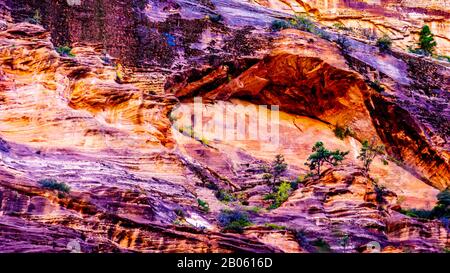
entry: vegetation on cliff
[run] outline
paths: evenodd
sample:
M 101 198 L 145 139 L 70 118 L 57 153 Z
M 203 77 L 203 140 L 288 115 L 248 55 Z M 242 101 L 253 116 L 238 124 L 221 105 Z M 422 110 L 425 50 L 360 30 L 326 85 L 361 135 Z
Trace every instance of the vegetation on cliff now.
M 420 38 L 418 44 L 420 49 L 427 55 L 432 55 L 437 44 L 436 43 L 430 29 L 429 26 L 425 25 L 426 26 L 423 26 L 419 34 Z
M 47 179 L 43 179 L 38 182 L 42 187 L 47 189 L 56 190 L 59 192 L 64 193 L 69 193 L 70 191 L 70 187 L 66 184 L 62 182 L 59 182 L 55 179 L 49 178 Z
M 374 139 L 370 140 L 372 141 L 365 140 L 362 142 L 362 146 L 359 154 L 358 157 L 362 162 L 363 164 L 363 168 L 366 174 L 368 174 L 370 170 L 370 166 L 375 158 L 375 157 L 379 156 L 383 156 L 385 152 L 385 148 L 384 145 L 376 145 Z M 387 160 L 383 158 L 382 157 L 382 161 L 384 164 L 388 164 Z
M 251 225 L 252 223 L 249 218 L 248 214 L 246 212 L 239 210 L 224 210 L 219 214 L 218 219 L 219 223 L 223 229 L 223 231 L 228 231 L 240 233 L 244 230 L 244 228 Z
M 319 141 L 314 145 L 312 149 L 313 153 L 309 156 L 305 165 L 309 167 L 311 171 L 315 171 L 315 175 L 320 176 L 322 169 L 321 169 L 324 164 L 327 164 L 332 166 L 336 166 L 342 162 L 345 158 L 349 151 L 343 152 L 339 150 L 331 151 L 325 147 L 323 142 Z

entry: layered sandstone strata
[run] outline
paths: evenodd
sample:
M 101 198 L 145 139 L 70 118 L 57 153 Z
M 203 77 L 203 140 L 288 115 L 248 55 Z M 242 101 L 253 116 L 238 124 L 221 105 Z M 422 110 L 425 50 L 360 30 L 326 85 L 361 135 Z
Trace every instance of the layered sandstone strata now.
M 343 52 L 336 44 L 308 33 L 292 30 L 275 33 L 266 28 L 276 18 L 289 18 L 287 14 L 240 1 L 203 1 L 199 4 L 182 1 L 144 3 L 139 0 L 125 6 L 123 1 L 82 1 L 82 6 L 70 6 L 64 1 L 45 1 L 39 7 L 37 1 L 15 1 L 1 9 L 5 16 L 0 39 L 0 252 L 67 252 L 79 245 L 82 252 L 239 252 L 321 252 L 317 239 L 328 243 L 328 252 L 364 252 L 368 243 L 376 240 L 385 252 L 439 252 L 449 247 L 448 230 L 439 220 L 419 220 L 400 214 L 400 208 L 433 208 L 437 193 L 449 185 L 448 108 L 449 69 L 444 65 L 397 51 L 385 55 L 364 42 L 350 39 L 350 50 Z M 327 170 L 319 179 L 307 178 L 280 208 L 270 210 L 264 197 L 270 189 L 264 181 L 262 167 L 279 154 L 285 155 L 289 167 L 285 179 L 293 180 L 310 172 L 304 164 L 314 143 L 321 140 L 327 147 L 351 152 L 342 166 Z M 227 108 L 227 116 L 245 115 L 250 123 L 257 113 L 248 110 L 257 104 L 277 104 L 281 111 L 265 109 L 263 114 L 279 116 L 269 124 L 279 128 L 278 143 L 260 139 L 226 139 L 208 131 L 208 122 Z M 376 160 L 368 178 L 361 170 L 357 156 L 363 139 L 373 138 L 386 145 L 390 161 L 388 166 Z M 253 224 L 240 234 L 223 231 L 217 219 L 223 209 L 246 210 Z M 205 131 L 186 133 L 191 124 L 192 98 L 203 97 Z M 70 193 L 63 193 L 41 187 L 39 180 L 52 177 L 70 186 Z M 344 139 L 338 139 L 332 131 L 337 124 L 349 127 L 355 134 Z M 216 197 L 218 188 L 240 197 L 231 202 L 222 202 Z M 66 43 L 71 45 L 73 57 L 60 56 L 54 48 Z M 38 7 L 42 14 L 42 25 L 19 22 L 32 17 Z M 387 189 L 381 199 L 377 198 L 374 180 Z M 370 84 L 378 79 L 385 90 L 377 93 Z M 209 203 L 209 212 L 198 206 L 198 198 Z M 225 134 L 238 135 L 238 128 L 225 127 Z M 224 17 L 218 22 L 204 17 L 218 13 Z M 343 248 L 342 239 L 346 236 L 351 240 Z

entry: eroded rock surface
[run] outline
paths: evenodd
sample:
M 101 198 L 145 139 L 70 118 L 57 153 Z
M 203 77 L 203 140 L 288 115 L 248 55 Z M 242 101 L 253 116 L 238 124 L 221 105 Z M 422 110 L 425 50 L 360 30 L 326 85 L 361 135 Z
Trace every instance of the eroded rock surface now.
M 439 44 L 438 48 L 439 54 L 448 55 L 450 51 L 450 41 L 448 34 L 450 27 L 450 6 L 446 0 L 432 1 L 428 0 L 416 1 L 407 0 L 403 1 L 383 0 L 379 1 L 375 0 L 354 1 L 336 0 L 325 1 L 315 0 L 285 1 L 262 1 L 256 0 L 255 2 L 263 6 L 291 13 L 303 13 L 314 15 L 321 22 L 330 27 L 340 26 L 338 28 L 349 35 L 362 39 L 370 40 L 377 36 L 380 37 L 386 34 L 394 38 L 394 45 L 406 49 L 416 43 L 421 26 L 425 24 L 430 26 Z
M 293 30 L 274 32 L 268 28 L 275 18 L 290 18 L 285 5 L 273 6 L 276 1 L 251 3 L 231 0 L 184 1 L 81 1 L 82 5 L 70 6 L 64 1 L 0 1 L 0 211 L 0 252 L 264 252 L 364 252 L 368 243 L 377 241 L 383 252 L 440 252 L 450 246 L 448 228 L 440 220 L 419 220 L 400 214 L 401 208 L 431 209 L 436 204 L 436 194 L 450 185 L 449 160 L 449 68 L 441 63 L 397 51 L 382 54 L 365 42 L 351 39 L 351 50 L 343 51 L 336 44 L 309 33 Z M 270 210 L 264 197 L 270 189 L 263 178 L 262 165 L 269 163 L 278 154 L 284 154 L 289 167 L 284 177 L 292 181 L 310 172 L 304 164 L 316 141 L 323 141 L 329 148 L 350 151 L 343 165 L 326 171 L 321 177 L 307 178 L 279 208 Z M 256 115 L 252 108 L 259 104 L 279 105 L 280 111 L 265 109 L 263 115 L 279 117 L 269 123 L 280 131 L 277 142 L 219 137 L 206 125 L 225 111 L 228 118 L 243 114 L 246 127 Z M 368 178 L 362 171 L 357 156 L 363 140 L 371 138 L 387 146 L 389 166 L 375 160 Z M 223 209 L 239 209 L 247 212 L 253 224 L 241 233 L 225 232 L 217 219 Z M 193 97 L 202 97 L 205 115 L 203 132 L 196 132 L 192 121 Z M 44 188 L 38 181 L 53 178 L 70 186 L 70 193 Z M 339 124 L 348 127 L 354 134 L 344 139 L 337 138 L 332 130 Z M 238 198 L 228 202 L 220 201 L 216 195 L 220 188 Z M 65 44 L 70 45 L 73 56 L 62 56 L 54 49 Z M 377 93 L 370 83 L 378 79 L 385 90 Z M 374 180 L 386 189 L 381 199 L 377 195 Z M 313 5 L 302 3 L 301 8 L 317 14 Z M 227 127 L 223 133 L 237 135 L 240 129 Z M 207 202 L 209 210 L 199 207 L 199 199 Z M 431 17 L 430 7 L 423 12 Z

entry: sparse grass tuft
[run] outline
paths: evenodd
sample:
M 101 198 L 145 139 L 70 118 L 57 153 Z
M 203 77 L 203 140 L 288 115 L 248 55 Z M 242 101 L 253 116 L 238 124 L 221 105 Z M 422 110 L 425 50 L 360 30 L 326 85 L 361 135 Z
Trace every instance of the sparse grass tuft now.
M 261 212 L 261 211 L 263 208 L 259 206 L 255 206 L 247 209 L 252 212 L 257 213 Z
M 336 22 L 338 23 L 335 23 L 331 26 L 336 29 L 341 30 L 347 31 L 351 29 L 352 28 L 347 27 L 342 23 L 340 22 Z
M 288 228 L 285 226 L 279 225 L 271 223 L 267 223 L 266 222 L 265 227 L 267 227 L 274 230 L 285 230 Z
M 30 18 L 27 20 L 29 23 L 38 25 L 42 24 L 42 17 L 39 9 L 37 9 L 34 14 L 32 18 Z

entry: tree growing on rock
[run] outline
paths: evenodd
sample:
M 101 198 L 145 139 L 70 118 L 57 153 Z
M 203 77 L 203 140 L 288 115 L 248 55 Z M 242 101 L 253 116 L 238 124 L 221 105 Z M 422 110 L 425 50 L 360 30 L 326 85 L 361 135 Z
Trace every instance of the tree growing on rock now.
M 446 228 L 450 228 L 450 188 L 447 188 L 439 193 L 436 197 L 438 201 L 435 206 L 432 210 L 416 209 L 401 210 L 402 213 L 410 217 L 425 219 L 440 219 Z
M 450 218 L 450 187 L 443 191 L 438 194 L 437 197 L 438 201 L 436 206 L 434 207 L 432 211 L 433 215 L 437 218 Z
M 435 46 L 437 45 L 433 35 L 429 27 L 430 26 L 424 25 L 421 30 L 419 34 L 420 36 L 418 45 L 423 51 L 426 55 L 432 55 Z
M 274 187 L 279 184 L 280 184 L 282 175 L 284 174 L 287 169 L 287 163 L 286 163 L 283 155 L 279 154 L 278 156 L 277 154 L 274 160 L 270 166 L 263 166 L 265 173 L 263 176 L 263 178 L 267 183 L 273 187 Z
M 310 169 L 312 171 L 319 177 L 321 173 L 321 169 L 324 164 L 328 164 L 332 166 L 336 166 L 342 162 L 345 158 L 349 151 L 343 152 L 339 150 L 331 151 L 325 148 L 324 143 L 319 141 L 320 142 L 316 142 L 312 149 L 313 153 L 309 156 L 305 165 L 307 165 Z
M 275 158 L 269 167 L 263 166 L 265 173 L 263 177 L 267 184 L 271 186 L 271 192 L 264 197 L 265 200 L 271 200 L 271 204 L 269 209 L 273 209 L 277 208 L 288 199 L 289 196 L 292 191 L 292 187 L 290 182 L 282 180 L 282 175 L 286 172 L 288 165 L 285 161 L 284 156 L 279 154 Z
M 384 145 L 376 145 L 374 140 L 373 138 L 370 142 L 366 140 L 364 141 L 363 141 L 361 149 L 359 154 L 357 158 L 361 160 L 363 163 L 363 167 L 366 174 L 369 172 L 371 163 L 372 163 L 375 158 L 375 157 L 384 155 L 385 149 Z M 383 158 L 382 159 L 383 163 L 386 165 L 389 163 Z

